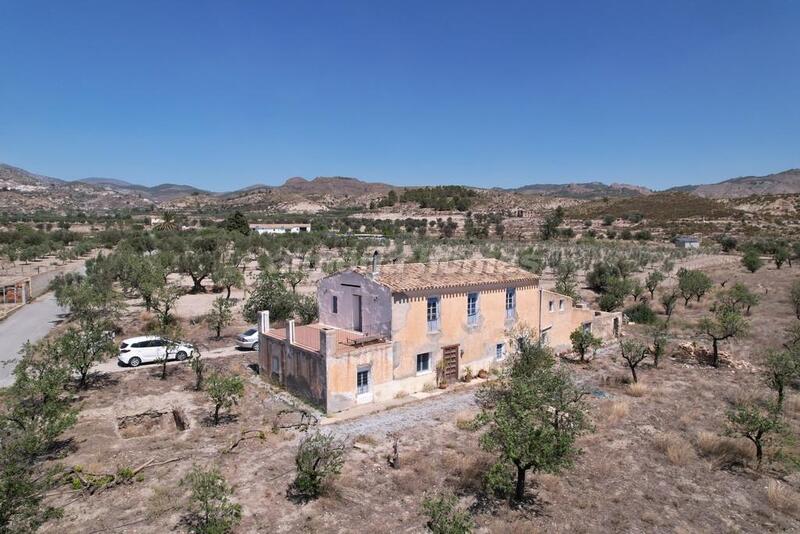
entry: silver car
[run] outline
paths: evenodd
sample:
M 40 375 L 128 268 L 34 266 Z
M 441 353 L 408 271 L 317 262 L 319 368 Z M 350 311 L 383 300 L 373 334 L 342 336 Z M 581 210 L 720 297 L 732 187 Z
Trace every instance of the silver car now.
M 238 348 L 249 349 L 257 351 L 259 350 L 259 334 L 257 328 L 251 328 L 240 334 L 236 338 L 236 344 Z

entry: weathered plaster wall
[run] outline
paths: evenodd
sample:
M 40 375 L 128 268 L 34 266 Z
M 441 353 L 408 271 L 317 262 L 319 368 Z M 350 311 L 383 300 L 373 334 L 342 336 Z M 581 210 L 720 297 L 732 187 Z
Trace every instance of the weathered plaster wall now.
M 327 396 L 327 412 L 337 412 L 354 406 L 358 403 L 357 392 L 357 373 L 359 369 L 370 368 L 370 393 L 373 401 L 383 401 L 388 399 L 386 392 L 387 386 L 393 382 L 392 365 L 392 354 L 391 343 L 380 343 L 374 345 L 370 345 L 342 354 L 337 354 L 326 359 L 327 370 L 326 374 L 329 378 Z
M 549 328 L 549 338 L 548 345 L 557 350 L 571 349 L 570 333 L 585 324 L 590 324 L 594 335 L 605 340 L 614 337 L 613 321 L 615 317 L 621 322 L 621 313 L 617 312 L 612 313 L 600 312 L 587 308 L 574 307 L 573 299 L 554 292 L 542 289 L 542 308 L 541 327 L 542 331 Z M 550 311 L 549 304 L 552 300 L 553 304 L 553 311 Z M 559 304 L 562 300 L 564 304 L 562 311 Z
M 321 355 L 301 348 L 295 345 L 289 345 L 283 340 L 278 340 L 260 333 L 259 352 L 259 373 L 263 379 L 272 381 L 283 386 L 292 393 L 323 409 L 327 409 L 327 382 L 325 358 Z M 279 364 L 277 371 L 273 365 L 273 360 L 277 360 Z
M 538 291 L 534 286 L 516 288 L 516 317 L 511 320 L 506 320 L 505 299 L 506 293 L 505 288 L 479 292 L 478 309 L 479 320 L 475 326 L 467 326 L 467 292 L 430 294 L 440 298 L 440 328 L 438 332 L 428 332 L 427 315 L 427 296 L 413 298 L 396 296 L 392 316 L 392 339 L 394 343 L 395 380 L 417 376 L 416 367 L 416 355 L 427 352 L 431 354 L 431 370 L 435 369 L 442 356 L 442 348 L 452 345 L 460 345 L 459 372 L 462 376 L 467 365 L 475 372 L 495 360 L 496 344 L 503 343 L 508 346 L 507 331 L 523 326 L 535 329 L 538 316 Z M 429 377 L 414 382 L 421 388 L 426 382 L 435 382 L 435 372 Z
M 354 329 L 354 295 L 360 295 L 362 304 L 362 315 L 363 331 L 372 334 L 380 334 L 389 336 L 391 332 L 391 293 L 388 288 L 375 282 L 362 274 L 351 271 L 346 271 L 326 277 L 319 282 L 317 293 L 319 308 L 319 321 L 324 324 L 346 329 Z M 338 296 L 338 313 L 333 312 L 333 296 Z

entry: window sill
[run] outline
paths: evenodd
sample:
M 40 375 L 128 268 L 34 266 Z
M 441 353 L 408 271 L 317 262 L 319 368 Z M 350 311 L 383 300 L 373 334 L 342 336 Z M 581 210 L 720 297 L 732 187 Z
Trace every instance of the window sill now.
M 430 370 L 422 371 L 418 371 L 415 376 L 423 376 L 432 374 L 432 370 L 428 369 Z

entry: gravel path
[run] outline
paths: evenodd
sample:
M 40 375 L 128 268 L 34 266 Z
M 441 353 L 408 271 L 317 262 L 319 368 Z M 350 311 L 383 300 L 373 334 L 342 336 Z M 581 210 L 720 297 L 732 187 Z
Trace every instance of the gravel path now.
M 384 435 L 412 427 L 435 426 L 442 420 L 450 418 L 458 412 L 475 407 L 474 388 L 435 396 L 426 399 L 414 402 L 391 409 L 363 416 L 356 419 L 331 424 L 325 428 L 338 436 L 353 438 L 361 434 L 368 435 L 380 434 Z

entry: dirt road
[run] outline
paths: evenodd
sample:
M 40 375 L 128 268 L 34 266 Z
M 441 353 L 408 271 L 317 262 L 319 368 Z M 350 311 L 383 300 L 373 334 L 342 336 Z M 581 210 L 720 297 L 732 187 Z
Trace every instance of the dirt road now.
M 58 305 L 52 293 L 47 293 L 29 304 L 22 307 L 0 323 L 0 387 L 7 387 L 13 383 L 13 371 L 20 350 L 27 341 L 35 342 L 44 337 L 52 328 L 63 320 L 65 310 Z

